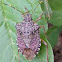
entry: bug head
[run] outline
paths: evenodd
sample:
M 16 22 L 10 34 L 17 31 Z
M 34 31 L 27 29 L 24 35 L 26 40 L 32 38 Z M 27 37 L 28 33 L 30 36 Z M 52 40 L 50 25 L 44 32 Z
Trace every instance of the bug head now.
M 24 20 L 25 22 L 29 22 L 33 20 L 32 19 L 30 14 L 26 14 Z

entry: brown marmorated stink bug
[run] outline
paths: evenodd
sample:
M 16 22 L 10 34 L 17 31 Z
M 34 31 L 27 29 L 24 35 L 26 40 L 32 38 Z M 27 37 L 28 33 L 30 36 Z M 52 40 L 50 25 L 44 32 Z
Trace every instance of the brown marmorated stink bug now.
M 34 11 L 39 4 L 42 3 L 42 1 L 38 4 L 33 11 L 32 14 L 29 14 L 29 11 L 25 8 L 27 10 L 27 12 L 23 14 L 22 12 L 10 5 L 3 3 L 4 4 L 7 5 L 15 9 L 21 13 L 22 13 L 22 17 L 24 17 L 24 19 L 23 22 L 19 23 L 19 24 L 16 24 L 16 31 L 17 31 L 18 60 L 19 59 L 19 62 L 20 62 L 20 59 L 19 59 L 19 50 L 29 60 L 32 60 L 37 55 L 40 49 L 40 46 L 41 46 L 41 40 L 47 46 L 47 62 L 48 62 L 48 46 L 47 43 L 44 40 L 40 39 L 39 30 L 42 27 L 44 28 L 44 26 L 43 25 L 39 26 L 38 24 L 35 23 L 42 18 L 42 16 L 44 13 L 41 14 L 37 20 L 35 22 L 33 22 L 32 17 L 31 17 Z M 44 32 L 45 32 L 45 29 L 44 29 Z M 28 13 L 27 15 L 26 13 Z M 24 14 L 26 14 L 25 16 Z

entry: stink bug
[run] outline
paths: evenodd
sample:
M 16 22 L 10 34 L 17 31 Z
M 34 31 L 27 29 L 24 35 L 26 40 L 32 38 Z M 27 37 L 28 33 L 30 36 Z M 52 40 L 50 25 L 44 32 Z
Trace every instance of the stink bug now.
M 42 27 L 44 28 L 44 26 L 42 25 L 40 26 L 38 24 L 35 23 L 42 18 L 42 15 L 44 14 L 43 12 L 35 22 L 33 22 L 32 17 L 31 17 L 34 11 L 39 4 L 35 7 L 35 9 L 33 10 L 32 14 L 29 14 L 29 11 L 25 8 L 27 10 L 27 12 L 23 14 L 22 12 L 13 7 L 14 7 L 4 3 L 6 5 L 10 6 L 11 7 L 17 10 L 17 11 L 19 11 L 20 13 L 22 13 L 22 17 L 24 17 L 23 22 L 19 23 L 19 24 L 16 24 L 16 31 L 17 31 L 17 46 L 18 46 L 18 57 L 19 57 L 19 50 L 28 60 L 32 60 L 37 55 L 40 49 L 40 46 L 41 46 L 41 40 L 47 46 L 47 62 L 48 62 L 48 46 L 47 43 L 44 40 L 40 39 L 39 30 Z M 19 59 L 19 62 L 20 62 L 20 59 L 18 58 Z M 44 29 L 44 32 L 45 32 L 45 29 Z M 42 3 L 42 1 L 40 3 Z M 27 15 L 26 13 L 28 13 Z M 26 14 L 25 16 L 24 14 Z M 45 34 L 46 35 L 46 34 Z

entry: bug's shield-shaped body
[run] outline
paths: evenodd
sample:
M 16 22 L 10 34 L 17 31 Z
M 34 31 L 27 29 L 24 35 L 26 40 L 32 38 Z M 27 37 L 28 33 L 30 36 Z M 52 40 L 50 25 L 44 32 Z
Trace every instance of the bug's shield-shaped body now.
M 20 51 L 27 59 L 32 60 L 39 51 L 40 50 L 41 42 L 39 33 L 39 29 L 40 25 L 39 27 L 36 23 L 33 22 L 31 17 L 30 14 L 27 14 L 24 19 L 23 22 L 22 22 L 18 24 L 16 24 L 17 36 L 17 40 L 18 48 Z

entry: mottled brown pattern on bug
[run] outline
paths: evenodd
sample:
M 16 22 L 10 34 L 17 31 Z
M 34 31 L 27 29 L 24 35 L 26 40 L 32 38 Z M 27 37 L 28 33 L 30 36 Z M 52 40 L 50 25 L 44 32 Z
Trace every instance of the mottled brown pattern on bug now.
M 25 48 L 23 52 L 23 54 L 27 59 L 32 60 L 34 58 L 35 54 L 31 48 Z

